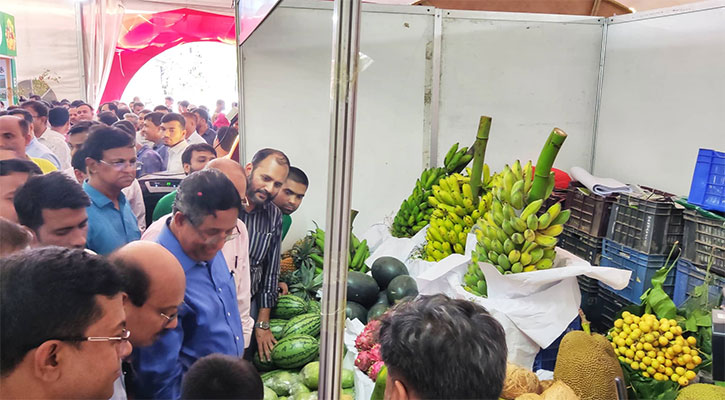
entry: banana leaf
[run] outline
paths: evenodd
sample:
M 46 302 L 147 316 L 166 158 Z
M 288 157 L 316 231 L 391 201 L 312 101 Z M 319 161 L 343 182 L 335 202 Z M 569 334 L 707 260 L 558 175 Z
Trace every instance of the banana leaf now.
M 639 372 L 632 370 L 630 366 L 620 361 L 628 389 L 630 399 L 665 400 L 676 400 L 680 386 L 675 382 L 669 380 L 665 381 L 659 381 L 642 376 Z

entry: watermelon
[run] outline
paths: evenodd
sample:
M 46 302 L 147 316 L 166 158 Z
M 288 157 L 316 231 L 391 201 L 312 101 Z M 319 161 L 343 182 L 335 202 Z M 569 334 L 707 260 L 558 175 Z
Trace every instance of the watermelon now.
M 356 302 L 365 307 L 370 307 L 377 301 L 380 289 L 377 283 L 373 277 L 356 271 L 349 271 L 347 281 L 347 300 Z
M 346 318 L 353 320 L 357 318 L 359 320 L 364 324 L 368 323 L 367 322 L 367 310 L 361 305 L 355 302 L 351 301 L 346 301 Z
M 375 279 L 381 289 L 386 289 L 389 283 L 396 277 L 402 275 L 408 275 L 408 270 L 404 263 L 393 257 L 385 256 L 377 258 L 371 268 L 373 278 Z
M 319 351 L 319 344 L 317 339 L 309 335 L 299 334 L 295 334 L 282 338 L 274 347 L 272 353 L 272 358 L 274 362 L 278 367 L 287 369 L 300 367 L 316 359 Z
M 383 304 L 387 306 L 389 306 L 390 305 L 387 297 L 387 291 L 385 290 L 381 290 L 378 295 L 378 299 L 376 302 L 376 304 Z
M 377 303 L 370 308 L 367 314 L 367 320 L 370 321 L 377 319 L 378 319 L 388 310 L 389 306 L 385 304 L 379 303 Z
M 283 319 L 276 319 L 274 318 L 269 321 L 270 326 L 270 330 L 277 341 L 283 338 L 283 332 L 286 325 L 288 321 Z
M 321 327 L 321 318 L 320 314 L 306 313 L 294 317 L 288 321 L 283 331 L 282 338 L 292 334 L 303 334 L 315 337 L 319 335 Z
M 321 312 L 321 306 L 319 302 L 314 300 L 311 300 L 309 303 L 309 307 L 308 311 L 309 313 L 313 313 L 320 314 Z
M 391 305 L 395 305 L 400 301 L 407 297 L 414 297 L 418 295 L 418 291 L 417 284 L 413 278 L 407 275 L 400 275 L 393 279 L 389 284 L 386 290 L 388 299 Z
M 309 307 L 306 301 L 294 295 L 284 295 L 279 297 L 277 304 L 273 311 L 273 317 L 284 319 L 289 319 L 293 317 L 307 312 Z

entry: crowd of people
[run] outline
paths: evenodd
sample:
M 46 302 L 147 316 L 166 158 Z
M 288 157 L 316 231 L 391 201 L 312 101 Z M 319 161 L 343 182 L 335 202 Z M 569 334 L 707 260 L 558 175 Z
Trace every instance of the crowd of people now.
M 0 398 L 163 398 L 262 398 L 261 378 L 249 362 L 255 355 L 269 361 L 276 341 L 268 326 L 278 295 L 287 293 L 287 286 L 279 280 L 281 244 L 309 187 L 308 177 L 280 150 L 267 148 L 257 151 L 245 166 L 231 158 L 237 132 L 235 115 L 228 119 L 221 101 L 210 117 L 208 110 L 180 100 L 172 112 L 173 99 L 150 110 L 142 103 L 105 102 L 97 110 L 82 101 L 48 103 L 35 98 L 0 113 L 0 336 Z M 406 352 L 419 346 L 421 351 L 441 345 L 435 335 L 407 330 L 430 328 L 430 321 L 456 313 L 469 322 L 501 329 L 483 309 L 470 308 L 447 298 L 423 299 L 401 308 L 383 329 L 392 332 L 390 341 L 382 341 L 384 357 L 389 361 L 395 397 L 435 393 L 425 376 L 409 375 Z M 153 210 L 147 210 L 137 178 L 162 172 L 184 175 L 178 188 L 160 200 Z M 485 363 L 505 364 L 505 342 L 488 340 L 486 348 L 474 348 L 476 356 L 487 355 Z M 461 321 L 441 319 L 440 335 L 475 336 L 479 326 L 461 327 Z M 398 326 L 410 310 L 417 316 L 431 314 L 416 323 Z M 400 335 L 420 337 L 420 342 L 402 343 L 394 338 Z M 146 212 L 152 213 L 152 223 L 146 227 Z

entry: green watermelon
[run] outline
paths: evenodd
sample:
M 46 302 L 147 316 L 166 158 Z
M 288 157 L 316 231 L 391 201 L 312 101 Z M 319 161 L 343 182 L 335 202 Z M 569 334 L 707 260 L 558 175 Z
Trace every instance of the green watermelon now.
M 299 334 L 301 335 L 294 334 L 281 339 L 274 347 L 272 353 L 272 358 L 274 362 L 278 367 L 288 369 L 300 367 L 316 359 L 319 352 L 319 341 L 310 335 Z
M 387 297 L 387 291 L 385 290 L 381 290 L 378 295 L 378 299 L 376 302 L 376 304 L 384 304 L 387 306 L 391 305 L 390 304 Z
M 284 295 L 279 297 L 276 307 L 273 310 L 273 317 L 284 319 L 289 319 L 293 317 L 308 312 L 308 305 L 306 301 L 294 295 Z
M 319 302 L 314 300 L 311 300 L 309 303 L 309 308 L 308 312 L 311 313 L 321 314 L 321 306 Z
M 288 321 L 283 331 L 282 338 L 292 334 L 303 334 L 315 337 L 319 335 L 321 327 L 321 314 L 306 313 L 294 317 Z
M 357 318 L 359 320 L 364 324 L 368 323 L 367 322 L 367 310 L 361 305 L 353 301 L 346 301 L 346 318 L 353 320 Z
M 270 330 L 277 341 L 283 338 L 283 332 L 286 325 L 288 321 L 283 319 L 276 319 L 274 318 L 269 321 L 270 326 Z
M 386 256 L 384 257 L 378 257 L 373 264 L 371 270 L 373 278 L 376 280 L 381 289 L 386 289 L 389 283 L 396 277 L 402 275 L 409 275 L 408 270 L 404 263 L 393 257 Z
M 370 307 L 376 302 L 380 289 L 377 283 L 373 277 L 356 271 L 349 271 L 347 281 L 347 300 L 356 302 L 365 307 Z
M 255 352 L 254 356 L 253 357 L 253 364 L 257 370 L 257 371 L 262 372 L 266 372 L 271 371 L 275 369 L 275 367 L 272 361 L 265 361 L 261 360 L 261 359 L 258 352 Z
M 367 320 L 370 321 L 377 319 L 378 319 L 388 310 L 389 306 L 385 304 L 379 303 L 377 303 L 370 308 L 367 314 Z
M 395 305 L 400 301 L 407 297 L 414 297 L 418 295 L 418 291 L 417 284 L 413 278 L 407 275 L 400 275 L 393 279 L 389 284 L 386 290 L 388 299 L 391 305 Z

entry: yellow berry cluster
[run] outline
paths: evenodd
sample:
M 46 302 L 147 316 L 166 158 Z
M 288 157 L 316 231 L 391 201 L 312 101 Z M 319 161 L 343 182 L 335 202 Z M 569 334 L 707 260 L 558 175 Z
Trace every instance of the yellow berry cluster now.
M 695 347 L 697 343 L 694 337 L 683 338 L 683 330 L 674 319 L 657 319 L 656 315 L 646 314 L 640 317 L 625 311 L 620 319 L 614 320 L 614 326 L 609 333 L 609 338 L 615 353 L 621 362 L 627 363 L 634 371 L 641 371 L 642 376 L 660 381 L 671 380 L 682 386 L 688 385 L 697 375 L 693 370 L 703 361 Z

